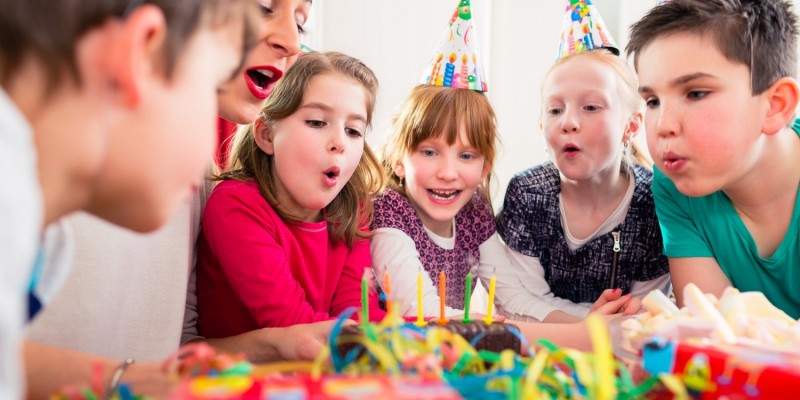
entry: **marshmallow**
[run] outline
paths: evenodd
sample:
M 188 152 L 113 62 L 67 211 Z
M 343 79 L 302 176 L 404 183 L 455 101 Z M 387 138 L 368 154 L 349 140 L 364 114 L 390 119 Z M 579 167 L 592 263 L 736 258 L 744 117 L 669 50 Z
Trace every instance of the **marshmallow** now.
M 709 319 L 715 323 L 715 332 L 719 340 L 723 343 L 728 344 L 732 344 L 736 342 L 736 335 L 721 313 L 717 309 L 709 298 L 693 283 L 690 283 L 684 287 L 684 302 L 689 309 L 696 316 Z
M 676 316 L 679 312 L 678 308 L 661 290 L 651 290 L 642 300 L 642 305 L 653 315 L 663 314 L 668 317 Z

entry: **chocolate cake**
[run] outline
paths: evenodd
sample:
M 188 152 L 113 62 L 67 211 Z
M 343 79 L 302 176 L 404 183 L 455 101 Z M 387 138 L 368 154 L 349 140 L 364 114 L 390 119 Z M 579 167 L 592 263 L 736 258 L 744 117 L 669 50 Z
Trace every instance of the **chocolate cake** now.
M 439 324 L 435 321 L 430 321 L 425 328 L 434 327 L 440 327 L 460 335 L 465 338 L 468 342 L 472 343 L 473 339 L 484 333 L 483 337 L 473 346 L 477 350 L 485 350 L 499 353 L 504 350 L 510 349 L 518 353 L 521 349 L 521 345 L 520 338 L 508 328 L 518 329 L 515 325 L 502 323 L 497 323 L 487 324 L 481 320 L 473 320 L 466 324 L 459 320 L 451 320 L 443 325 Z M 343 328 L 337 344 L 336 349 L 341 356 L 346 356 L 349 352 L 355 348 L 359 348 L 359 355 L 363 351 L 363 347 L 353 341 L 348 339 L 354 336 L 362 336 L 361 325 L 350 325 Z
M 474 345 L 476 350 L 486 350 L 498 353 L 506 349 L 510 349 L 518 353 L 521 349 L 521 343 L 519 337 L 508 328 L 512 327 L 518 330 L 515 325 L 502 323 L 497 323 L 487 324 L 480 320 L 473 320 L 466 324 L 459 320 L 450 320 L 446 325 L 440 325 L 433 322 L 433 325 L 442 327 L 460 335 L 465 338 L 468 342 L 472 343 L 473 339 L 484 333 L 486 334 Z

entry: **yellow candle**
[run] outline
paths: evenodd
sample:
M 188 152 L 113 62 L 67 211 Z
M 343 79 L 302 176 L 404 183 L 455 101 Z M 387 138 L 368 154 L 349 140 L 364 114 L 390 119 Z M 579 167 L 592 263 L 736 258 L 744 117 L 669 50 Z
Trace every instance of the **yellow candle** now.
M 419 270 L 417 278 L 417 297 L 418 303 L 417 318 L 416 325 L 421 327 L 426 325 L 423 314 L 423 302 L 422 281 L 423 279 L 421 270 L 420 272 Z
M 446 276 L 444 271 L 441 271 L 439 275 L 439 284 L 440 310 L 440 317 L 438 322 L 443 325 L 449 321 L 445 317 L 445 308 L 446 286 Z
M 496 282 L 496 276 L 493 274 L 490 279 L 489 296 L 489 300 L 487 313 L 484 319 L 485 323 L 489 324 L 493 323 L 492 313 L 493 309 L 495 292 Z

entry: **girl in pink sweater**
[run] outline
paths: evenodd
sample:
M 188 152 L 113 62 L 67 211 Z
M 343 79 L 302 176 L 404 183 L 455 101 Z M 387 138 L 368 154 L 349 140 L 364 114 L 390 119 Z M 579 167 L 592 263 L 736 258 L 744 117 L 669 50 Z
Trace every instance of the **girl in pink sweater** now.
M 204 213 L 200 238 L 197 284 L 200 334 L 206 337 L 230 336 L 263 327 L 282 327 L 334 318 L 350 306 L 361 307 L 360 284 L 364 272 L 371 268 L 368 237 L 373 212 L 371 198 L 383 185 L 380 165 L 363 138 L 370 124 L 377 90 L 377 80 L 372 71 L 357 59 L 338 53 L 311 53 L 300 58 L 277 84 L 256 121 L 237 136 L 231 156 L 230 170 L 219 177 L 222 181 L 211 194 Z M 383 316 L 374 291 L 369 297 L 370 319 L 379 321 Z

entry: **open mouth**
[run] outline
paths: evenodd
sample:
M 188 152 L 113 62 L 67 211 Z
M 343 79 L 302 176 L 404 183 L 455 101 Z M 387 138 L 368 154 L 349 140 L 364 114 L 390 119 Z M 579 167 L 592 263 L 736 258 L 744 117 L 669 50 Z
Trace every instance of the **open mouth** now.
M 438 190 L 428 189 L 428 193 L 435 199 L 440 200 L 449 200 L 453 198 L 459 194 L 461 190 L 446 191 L 442 191 Z
M 249 89 L 256 97 L 264 99 L 268 96 L 272 85 L 282 76 L 281 71 L 271 67 L 262 67 L 258 68 L 252 68 L 245 71 L 246 76 Z

